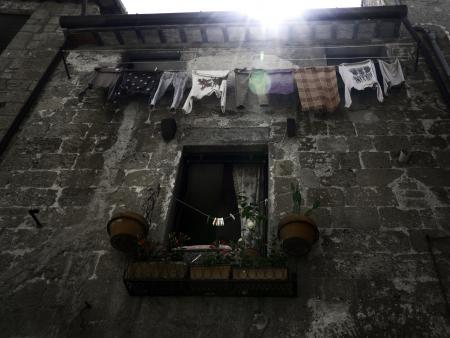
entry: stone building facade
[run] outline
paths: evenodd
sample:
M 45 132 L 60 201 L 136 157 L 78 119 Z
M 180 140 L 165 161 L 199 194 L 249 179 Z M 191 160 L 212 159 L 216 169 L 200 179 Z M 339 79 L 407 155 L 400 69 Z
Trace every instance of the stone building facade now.
M 382 42 L 389 55 L 401 56 L 407 84 L 378 104 L 374 92 L 354 93 L 352 108 L 330 113 L 299 111 L 296 100 L 277 102 L 265 109 L 254 105 L 243 111 L 234 108 L 233 84 L 230 80 L 226 112 L 222 113 L 214 98 L 196 102 L 192 114 L 169 113 L 170 95 L 166 95 L 155 109 L 150 109 L 145 99 L 135 99 L 115 105 L 106 104 L 102 92 L 90 91 L 81 101 L 78 94 L 86 87 L 93 68 L 100 66 L 113 66 L 121 62 L 124 50 L 131 50 L 134 46 L 74 48 L 66 53 L 70 80 L 61 61 L 53 61 L 64 41 L 58 18 L 63 15 L 79 15 L 80 3 L 67 1 L 0 1 L 0 13 L 27 13 L 31 16 L 0 56 L 0 119 L 4 138 L 15 124 L 21 123 L 4 148 L 0 165 L 0 292 L 1 296 L 0 325 L 3 336 L 74 337 L 106 336 L 157 337 L 225 336 L 235 337 L 410 336 L 444 337 L 450 334 L 449 317 L 426 237 L 448 236 L 450 213 L 450 114 L 422 57 L 415 70 L 415 45 L 403 31 L 398 41 Z M 173 192 L 184 146 L 268 145 L 269 228 L 274 230 L 280 217 L 291 209 L 292 203 L 287 193 L 292 182 L 300 184 L 308 206 L 320 198 L 321 206 L 314 215 L 320 230 L 320 239 L 308 256 L 289 262 L 298 275 L 298 296 L 293 298 L 129 297 L 121 277 L 127 258 L 111 248 L 105 225 L 114 212 L 126 209 L 142 211 L 149 187 L 159 181 L 161 188 L 152 220 L 151 237 L 165 239 L 170 228 L 170 214 L 174 207 Z M 259 41 L 240 48 L 224 41 L 220 44 L 210 42 L 177 47 L 183 69 L 230 69 L 246 67 L 286 68 L 327 63 L 327 54 L 323 48 L 311 48 L 315 42 L 281 47 Z M 449 243 L 434 242 L 436 262 L 444 288 L 450 292 Z M 160 120 L 173 116 L 179 129 L 174 140 L 165 143 L 160 136 Z M 54 67 L 29 109 L 23 109 L 47 69 L 54 62 Z M 287 118 L 297 118 L 297 137 L 285 137 Z M 398 163 L 401 148 L 412 152 L 407 164 Z M 38 208 L 39 227 L 28 212 Z M 102 7 L 88 6 L 88 13 L 100 14 Z M 178 67 L 178 62 L 162 63 L 167 67 Z

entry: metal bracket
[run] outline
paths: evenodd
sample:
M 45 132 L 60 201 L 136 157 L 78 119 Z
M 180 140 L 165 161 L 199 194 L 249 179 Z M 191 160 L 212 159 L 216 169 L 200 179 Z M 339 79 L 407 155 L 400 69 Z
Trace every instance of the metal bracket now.
M 35 214 L 38 214 L 39 212 L 39 210 L 37 209 L 31 209 L 29 210 L 28 211 L 28 212 L 32 218 L 33 218 L 36 223 L 37 228 L 42 228 L 43 226 L 38 219 Z

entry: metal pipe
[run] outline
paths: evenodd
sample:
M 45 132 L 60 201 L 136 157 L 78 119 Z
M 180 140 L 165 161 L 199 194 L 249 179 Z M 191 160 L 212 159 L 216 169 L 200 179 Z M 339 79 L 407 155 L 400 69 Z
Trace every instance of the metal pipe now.
M 441 65 L 444 69 L 446 73 L 447 77 L 450 77 L 450 67 L 441 49 L 437 43 L 436 39 L 436 35 L 434 32 L 430 32 L 427 30 L 419 26 L 414 26 L 415 30 L 420 31 L 425 34 L 426 37 L 431 46 L 432 46 L 433 50 Z
M 419 49 L 424 58 L 437 85 L 443 97 L 446 104 L 450 107 L 450 93 L 447 87 L 445 80 L 436 65 L 430 52 L 423 43 L 419 43 L 421 39 L 417 32 L 411 24 L 407 17 L 403 17 L 402 21 L 405 27 L 408 31 L 412 37 L 418 44 Z
M 259 20 L 250 18 L 246 15 L 238 12 L 196 12 L 194 13 L 175 13 L 153 14 L 113 15 L 64 16 L 60 17 L 60 24 L 62 28 L 70 29 L 87 27 L 91 28 L 102 27 L 145 26 L 152 25 L 162 26 L 167 25 L 202 24 L 231 23 L 260 24 Z M 381 6 L 377 7 L 337 8 L 315 9 L 305 11 L 298 17 L 286 21 L 286 23 L 298 21 L 323 20 L 329 20 L 333 21 L 340 20 L 388 19 L 400 19 L 407 16 L 407 6 L 403 5 L 399 6 Z

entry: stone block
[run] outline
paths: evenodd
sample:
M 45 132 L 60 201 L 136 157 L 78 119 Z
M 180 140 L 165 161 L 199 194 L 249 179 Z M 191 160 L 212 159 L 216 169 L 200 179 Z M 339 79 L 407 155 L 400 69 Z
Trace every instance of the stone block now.
M 450 187 L 450 170 L 445 169 L 433 168 L 408 168 L 407 173 L 409 177 L 416 179 L 427 185 L 432 186 L 437 186 Z
M 338 135 L 347 136 L 354 136 L 356 135 L 354 126 L 352 122 L 350 121 L 329 121 L 328 123 L 329 135 L 334 136 Z
M 45 207 L 49 206 L 53 204 L 56 198 L 56 192 L 55 190 L 36 188 L 28 188 L 19 190 L 15 189 L 0 189 L 0 207 L 22 206 L 25 207 Z
M 95 189 L 89 188 L 75 188 L 69 187 L 71 188 L 64 188 L 61 195 L 58 200 L 59 205 L 63 207 L 85 206 L 89 205 L 95 193 Z
M 320 201 L 320 206 L 325 207 L 340 206 L 344 206 L 344 195 L 341 189 L 333 188 L 308 188 L 306 198 L 306 203 L 309 207 L 313 205 L 316 201 Z
M 320 181 L 312 169 L 299 169 L 298 172 L 297 177 L 299 178 L 301 186 L 307 188 L 311 187 L 312 188 L 316 188 L 320 186 Z
M 76 169 L 102 169 L 104 165 L 104 158 L 102 153 L 83 153 L 78 156 L 75 166 Z
M 428 132 L 435 135 L 448 134 L 450 130 L 450 120 L 446 119 L 448 120 L 442 120 L 434 121 L 432 125 L 429 127 Z
M 423 151 L 429 151 L 432 149 L 437 149 L 435 150 L 443 149 L 447 148 L 448 144 L 448 143 L 444 138 L 440 136 L 422 135 L 414 135 L 409 138 L 411 149 Z
M 389 121 L 389 123 L 387 123 L 387 127 L 390 135 L 403 135 L 420 134 L 424 134 L 425 132 L 424 128 L 420 121 Z
M 437 167 L 438 166 L 442 168 L 450 168 L 450 151 L 448 150 L 444 150 L 446 151 L 435 151 L 435 155 Z
M 274 161 L 274 175 L 277 176 L 288 176 L 292 175 L 294 167 L 294 163 L 291 161 L 287 160 L 284 160 L 280 161 Z
M 58 176 L 57 185 L 64 188 L 86 188 L 93 187 L 97 186 L 100 181 L 101 171 L 93 169 L 78 169 L 74 170 L 68 169 L 70 170 L 61 170 Z
M 374 149 L 374 147 L 372 143 L 372 139 L 371 137 L 363 136 L 358 136 L 356 137 L 349 137 L 347 138 L 347 142 L 349 146 L 349 151 L 369 151 Z
M 436 207 L 435 212 L 437 223 L 442 229 L 446 231 L 450 231 L 450 209 L 449 205 L 444 207 Z
M 415 229 L 422 228 L 422 223 L 419 212 L 416 210 L 403 210 L 398 208 L 388 207 L 379 207 L 380 221 L 380 225 L 387 228 L 394 228 Z
M 95 146 L 96 139 L 92 138 L 69 137 L 64 139 L 61 148 L 62 153 L 84 153 L 91 152 Z
M 333 228 L 346 228 L 369 229 L 377 229 L 379 225 L 379 220 L 377 208 L 373 207 L 332 207 L 330 211 L 331 223 Z
M 314 169 L 318 167 L 326 167 L 332 169 L 338 169 L 339 164 L 336 158 L 335 154 L 328 152 L 299 152 L 299 162 L 302 168 L 307 168 Z
M 302 135 L 328 135 L 328 127 L 326 123 L 327 122 L 321 121 L 300 120 L 299 122 L 300 132 Z
M 391 161 L 389 153 L 381 152 L 361 152 L 361 156 L 362 164 L 363 162 L 365 168 L 391 168 Z
M 345 190 L 345 205 L 352 206 L 394 206 L 399 205 L 392 191 L 388 188 L 381 187 L 379 188 L 372 188 L 354 187 Z
M 30 171 L 10 172 L 10 181 L 12 186 L 21 187 L 35 187 L 40 188 L 51 187 L 55 181 L 58 173 L 51 171 L 44 171 L 38 170 L 40 171 Z
M 320 177 L 320 181 L 322 185 L 327 186 L 349 187 L 353 186 L 357 184 L 356 179 L 355 173 L 351 170 L 347 169 L 343 169 L 341 170 L 333 170 Z
M 361 168 L 359 156 L 357 152 L 347 152 L 345 153 L 336 153 L 336 157 L 339 165 L 339 169 L 359 169 Z
M 398 169 L 364 169 L 356 171 L 356 181 L 362 186 L 382 186 L 382 187 L 387 185 L 402 175 L 403 171 Z
M 375 136 L 373 141 L 376 149 L 379 151 L 399 151 L 402 149 L 409 149 L 410 144 L 407 137 L 403 136 Z
M 315 138 L 311 137 L 299 137 L 297 141 L 298 145 L 298 150 L 301 151 L 313 151 L 317 149 L 316 142 Z
M 131 170 L 130 172 L 126 172 L 123 179 L 122 184 L 127 187 L 136 186 L 141 186 L 148 187 L 153 185 L 160 181 L 160 177 L 151 170 L 146 169 L 142 170 Z
M 52 154 L 44 153 L 39 157 L 35 160 L 32 166 L 33 169 L 70 169 L 73 165 L 76 159 L 77 155 L 75 154 Z
M 62 142 L 61 138 L 54 137 L 50 138 L 44 137 L 32 137 L 30 138 L 19 138 L 15 141 L 13 152 L 17 154 L 32 154 L 32 155 L 44 153 L 56 153 L 59 149 Z
M 434 167 L 436 166 L 436 162 L 431 153 L 422 151 L 412 151 L 409 159 L 408 164 L 407 162 L 408 167 Z
M 384 121 L 376 121 L 378 122 L 368 123 L 361 123 L 359 122 L 355 123 L 356 129 L 358 133 L 359 136 L 376 135 L 387 135 L 388 133 L 387 123 Z
M 318 138 L 317 141 L 317 146 L 319 151 L 341 152 L 345 152 L 348 150 L 348 146 L 346 138 L 342 137 L 325 137 L 323 138 Z

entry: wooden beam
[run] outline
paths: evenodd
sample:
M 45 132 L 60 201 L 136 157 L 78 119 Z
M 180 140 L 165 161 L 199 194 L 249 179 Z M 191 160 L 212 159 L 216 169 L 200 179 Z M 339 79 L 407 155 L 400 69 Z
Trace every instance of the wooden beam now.
M 167 41 L 166 37 L 162 29 L 158 29 L 158 35 L 160 40 L 160 44 L 161 43 L 165 44 Z
M 136 28 L 135 31 L 137 38 L 142 44 L 145 44 L 145 38 L 140 29 Z
M 115 30 L 114 33 L 117 40 L 120 45 L 124 45 L 124 40 L 121 34 L 120 30 Z
M 96 42 L 98 46 L 104 46 L 104 43 L 99 33 L 97 32 L 99 31 L 92 31 L 92 33 Z
M 202 38 L 202 42 L 208 42 L 208 38 L 207 34 L 206 29 L 205 27 L 201 27 L 200 29 Z
M 229 37 L 228 32 L 226 27 L 221 27 L 224 40 L 224 42 L 229 42 Z
M 185 31 L 184 28 L 180 27 L 178 30 L 181 42 L 186 43 L 187 41 L 187 36 Z
M 357 40 L 358 39 L 359 27 L 360 23 L 359 22 L 355 22 L 353 26 L 353 31 L 352 38 L 353 40 Z

